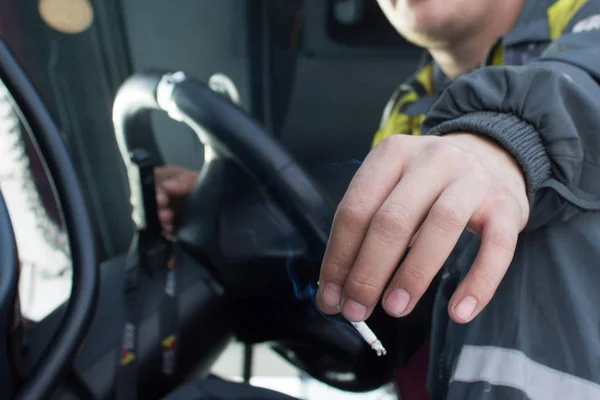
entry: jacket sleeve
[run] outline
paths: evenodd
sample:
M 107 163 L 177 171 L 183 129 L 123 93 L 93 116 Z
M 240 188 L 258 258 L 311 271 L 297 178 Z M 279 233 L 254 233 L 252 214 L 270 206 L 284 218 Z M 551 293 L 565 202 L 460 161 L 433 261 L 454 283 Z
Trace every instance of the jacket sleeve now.
M 422 127 L 424 134 L 439 135 L 455 132 L 469 132 L 486 136 L 497 141 L 517 159 L 525 175 L 531 207 L 530 221 L 527 229 L 538 227 L 558 218 L 568 218 L 583 210 L 600 210 L 600 24 L 600 2 L 594 1 L 583 7 L 568 25 L 563 35 L 548 47 L 538 60 L 522 66 L 494 66 L 481 68 L 456 79 L 441 95 L 431 109 Z

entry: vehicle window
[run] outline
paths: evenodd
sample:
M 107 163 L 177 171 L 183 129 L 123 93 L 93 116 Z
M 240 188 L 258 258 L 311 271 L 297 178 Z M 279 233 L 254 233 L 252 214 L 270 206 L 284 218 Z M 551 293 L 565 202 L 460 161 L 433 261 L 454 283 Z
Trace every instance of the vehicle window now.
M 44 163 L 38 152 L 35 144 L 13 103 L 12 98 L 5 86 L 0 81 L 0 186 L 8 207 L 16 237 L 21 269 L 20 273 L 19 292 L 22 311 L 24 317 L 33 321 L 41 320 L 68 299 L 70 293 L 72 266 L 67 237 L 62 221 L 60 209 Z

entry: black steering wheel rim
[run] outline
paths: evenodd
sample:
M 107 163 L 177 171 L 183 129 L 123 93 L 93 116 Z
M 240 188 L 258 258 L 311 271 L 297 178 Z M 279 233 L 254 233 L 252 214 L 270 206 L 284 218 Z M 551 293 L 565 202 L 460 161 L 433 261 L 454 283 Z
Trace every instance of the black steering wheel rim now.
M 113 121 L 118 144 L 126 167 L 130 162 L 130 152 L 139 146 L 150 152 L 158 163 L 162 163 L 162 157 L 154 140 L 148 137 L 149 127 L 149 111 L 160 110 L 167 112 L 170 117 L 186 124 L 195 132 L 207 151 L 213 150 L 204 167 L 216 158 L 233 159 L 253 177 L 259 185 L 264 187 L 283 204 L 287 205 L 287 212 L 305 237 L 313 239 L 310 244 L 313 252 L 322 254 L 326 245 L 335 208 L 334 204 L 276 139 L 265 133 L 263 128 L 240 108 L 202 83 L 187 77 L 182 72 L 170 73 L 148 72 L 133 75 L 119 89 L 113 107 Z M 244 132 L 239 131 L 241 124 L 245 127 Z
M 42 100 L 5 43 L 0 39 L 0 79 L 11 93 L 16 111 L 21 113 L 23 123 L 31 133 L 49 170 L 62 211 L 69 241 L 73 266 L 73 278 L 71 294 L 60 326 L 51 339 L 52 346 L 47 347 L 14 398 L 21 400 L 36 400 L 48 398 L 69 369 L 76 353 L 86 333 L 93 316 L 98 294 L 98 262 L 93 231 L 83 193 L 73 162 L 57 128 Z

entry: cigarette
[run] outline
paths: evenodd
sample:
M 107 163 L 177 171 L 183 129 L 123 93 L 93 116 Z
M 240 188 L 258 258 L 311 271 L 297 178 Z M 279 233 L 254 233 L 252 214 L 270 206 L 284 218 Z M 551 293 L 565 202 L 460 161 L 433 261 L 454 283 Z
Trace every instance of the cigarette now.
M 365 322 L 350 322 L 361 336 L 370 346 L 377 354 L 379 356 L 385 355 L 387 353 L 385 349 L 380 341 L 372 330 L 368 326 Z
M 360 335 L 370 346 L 374 350 L 378 356 L 386 355 L 387 352 L 380 341 L 375 334 L 368 326 L 365 322 L 350 322 L 352 325 Z M 319 286 L 320 282 L 317 282 L 317 287 Z

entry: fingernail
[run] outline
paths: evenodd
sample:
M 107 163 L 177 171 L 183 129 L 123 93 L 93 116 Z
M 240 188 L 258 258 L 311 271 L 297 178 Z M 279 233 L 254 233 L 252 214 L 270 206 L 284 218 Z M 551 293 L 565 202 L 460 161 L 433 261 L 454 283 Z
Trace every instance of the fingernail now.
M 465 321 L 469 321 L 471 318 L 477 307 L 477 300 L 471 296 L 467 296 L 454 306 L 453 311 L 459 318 Z
M 321 292 L 321 296 L 323 300 L 328 306 L 333 307 L 339 307 L 341 296 L 342 289 L 339 285 L 332 283 L 327 283 L 323 288 Z
M 406 290 L 402 289 L 395 289 L 386 297 L 384 306 L 387 312 L 392 315 L 398 317 L 402 315 L 405 311 L 410 301 L 410 294 Z
M 361 304 L 351 299 L 347 299 L 344 303 L 342 310 L 343 315 L 349 320 L 355 322 L 359 322 L 363 321 L 366 317 L 367 312 L 367 308 Z

